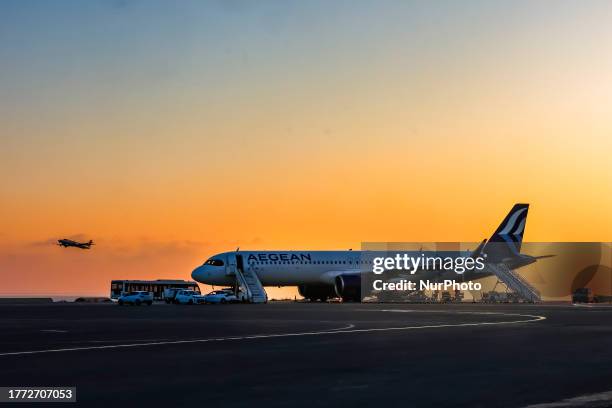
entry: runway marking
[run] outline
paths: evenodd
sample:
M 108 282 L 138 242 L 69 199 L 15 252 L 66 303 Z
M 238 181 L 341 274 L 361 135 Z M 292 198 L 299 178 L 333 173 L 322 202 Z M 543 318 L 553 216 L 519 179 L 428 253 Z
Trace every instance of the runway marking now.
M 574 303 L 572 303 L 572 306 L 577 307 L 583 307 L 592 308 L 593 306 L 588 304 Z
M 573 303 L 572 306 L 577 307 L 589 308 L 602 309 L 612 309 L 612 305 L 608 304 L 591 304 L 577 303 Z
M 94 340 L 76 341 L 72 341 L 68 343 L 109 343 L 122 342 L 127 341 L 123 339 L 121 340 Z M 149 339 L 129 340 L 137 344 L 142 344 L 134 342 L 155 342 L 172 341 L 176 341 L 176 339 L 163 338 L 165 339 Z M 356 326 L 353 324 L 349 324 L 349 325 L 338 328 L 327 330 L 330 332 L 354 328 Z M 186 341 L 197 340 L 201 340 L 199 339 L 186 339 Z
M 93 350 L 99 350 L 129 348 L 166 345 L 189 344 L 227 341 L 250 340 L 276 338 L 310 336 L 331 335 L 338 334 L 384 332 L 391 331 L 404 331 L 413 330 L 458 327 L 491 326 L 509 324 L 516 324 L 540 321 L 547 318 L 543 316 L 523 314 L 463 312 L 459 312 L 465 314 L 491 314 L 507 316 L 524 317 L 528 319 L 496 322 L 483 322 L 414 326 L 406 326 L 382 328 L 368 328 L 360 329 L 345 327 L 320 331 L 289 333 L 265 334 L 199 339 L 194 339 L 122 344 L 65 348 L 41 350 L 21 351 L 0 353 L 0 357 L 66 352 Z
M 600 393 L 584 395 L 555 402 L 547 403 L 542 403 L 530 405 L 524 408 L 571 408 L 594 407 L 609 407 L 612 400 L 612 391 L 609 391 Z
M 345 330 L 354 328 L 356 326 L 353 324 L 349 324 L 349 325 L 344 327 L 333 329 L 326 330 L 329 332 L 332 332 L 340 330 Z

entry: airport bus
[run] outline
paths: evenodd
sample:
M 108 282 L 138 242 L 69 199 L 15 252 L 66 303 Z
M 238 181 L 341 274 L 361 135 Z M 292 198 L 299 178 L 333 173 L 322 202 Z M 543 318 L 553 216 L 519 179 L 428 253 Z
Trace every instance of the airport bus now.
M 147 291 L 153 293 L 153 300 L 164 300 L 164 289 L 171 288 L 190 289 L 199 293 L 200 291 L 198 284 L 194 281 L 176 280 L 112 280 L 111 283 L 110 297 L 115 300 L 119 298 L 122 293 L 134 291 Z

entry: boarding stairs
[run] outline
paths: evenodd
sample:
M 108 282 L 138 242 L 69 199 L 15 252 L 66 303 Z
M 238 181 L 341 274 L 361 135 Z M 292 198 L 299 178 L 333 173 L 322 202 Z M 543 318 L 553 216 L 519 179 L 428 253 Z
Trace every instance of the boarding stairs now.
M 266 303 L 268 299 L 267 294 L 253 267 L 247 267 L 246 269 L 237 267 L 235 274 L 239 288 L 246 296 L 246 300 L 251 303 Z
M 519 273 L 511 269 L 506 264 L 500 263 L 495 264 L 487 264 L 491 271 L 496 275 L 499 280 L 505 284 L 508 288 L 512 290 L 520 296 L 526 301 L 535 303 L 541 301 L 541 296 L 539 291 L 525 280 Z

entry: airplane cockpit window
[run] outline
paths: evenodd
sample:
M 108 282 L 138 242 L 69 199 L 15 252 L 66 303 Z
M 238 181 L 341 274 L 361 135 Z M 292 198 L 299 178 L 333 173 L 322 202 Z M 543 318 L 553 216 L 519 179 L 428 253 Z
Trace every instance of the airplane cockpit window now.
M 219 266 L 223 266 L 224 265 L 223 261 L 219 259 L 215 259 L 211 258 L 212 259 L 208 259 L 204 264 L 205 265 Z

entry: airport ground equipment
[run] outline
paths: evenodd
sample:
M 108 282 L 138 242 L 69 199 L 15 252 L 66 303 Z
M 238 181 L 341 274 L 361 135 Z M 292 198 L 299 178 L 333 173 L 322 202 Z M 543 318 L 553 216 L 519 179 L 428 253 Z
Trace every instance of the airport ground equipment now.
M 267 294 L 265 290 L 253 268 L 246 268 L 245 270 L 237 269 L 236 271 L 236 275 L 240 288 L 246 295 L 248 301 L 252 303 L 267 303 Z
M 144 291 L 133 291 L 135 292 L 130 292 L 122 294 L 118 299 L 118 304 L 121 306 L 127 304 L 138 306 L 142 304 L 147 304 L 145 305 L 151 306 L 153 302 L 153 296 L 150 292 Z
M 211 292 L 202 297 L 203 298 L 203 302 L 207 304 L 212 303 L 216 304 L 219 303 L 223 304 L 226 303 L 231 303 L 238 302 L 239 298 L 235 295 L 234 290 L 223 289 L 225 290 L 219 290 Z
M 200 293 L 193 290 L 180 290 L 175 296 L 173 303 L 178 304 L 185 304 L 192 305 L 202 303 L 204 303 L 204 297 Z
M 134 291 L 147 291 L 152 293 L 154 300 L 167 300 L 168 293 L 172 295 L 169 300 L 173 301 L 176 291 L 183 289 L 190 289 L 199 292 L 200 290 L 198 284 L 194 281 L 156 279 L 158 280 L 112 280 L 111 283 L 110 298 L 114 300 L 118 299 L 123 293 Z M 168 289 L 173 289 L 170 293 Z
M 541 296 L 539 291 L 530 284 L 517 272 L 511 269 L 506 265 L 502 263 L 496 264 L 487 264 L 488 268 L 496 275 L 499 280 L 505 284 L 508 288 L 512 290 L 520 296 L 526 301 L 531 302 L 541 302 Z
M 595 301 L 595 297 L 594 297 L 592 289 L 588 288 L 578 288 L 573 292 L 572 297 L 572 302 L 575 303 L 591 303 Z
M 236 253 L 234 254 L 229 254 L 228 261 L 227 274 L 235 276 L 238 288 L 244 295 L 244 300 L 251 303 L 267 303 L 268 299 L 267 294 L 254 268 L 250 265 L 245 266 L 241 254 Z
M 183 288 L 177 287 L 172 287 L 164 289 L 163 293 L 163 297 L 166 303 L 170 304 L 175 302 L 176 297 L 181 290 L 183 290 Z

